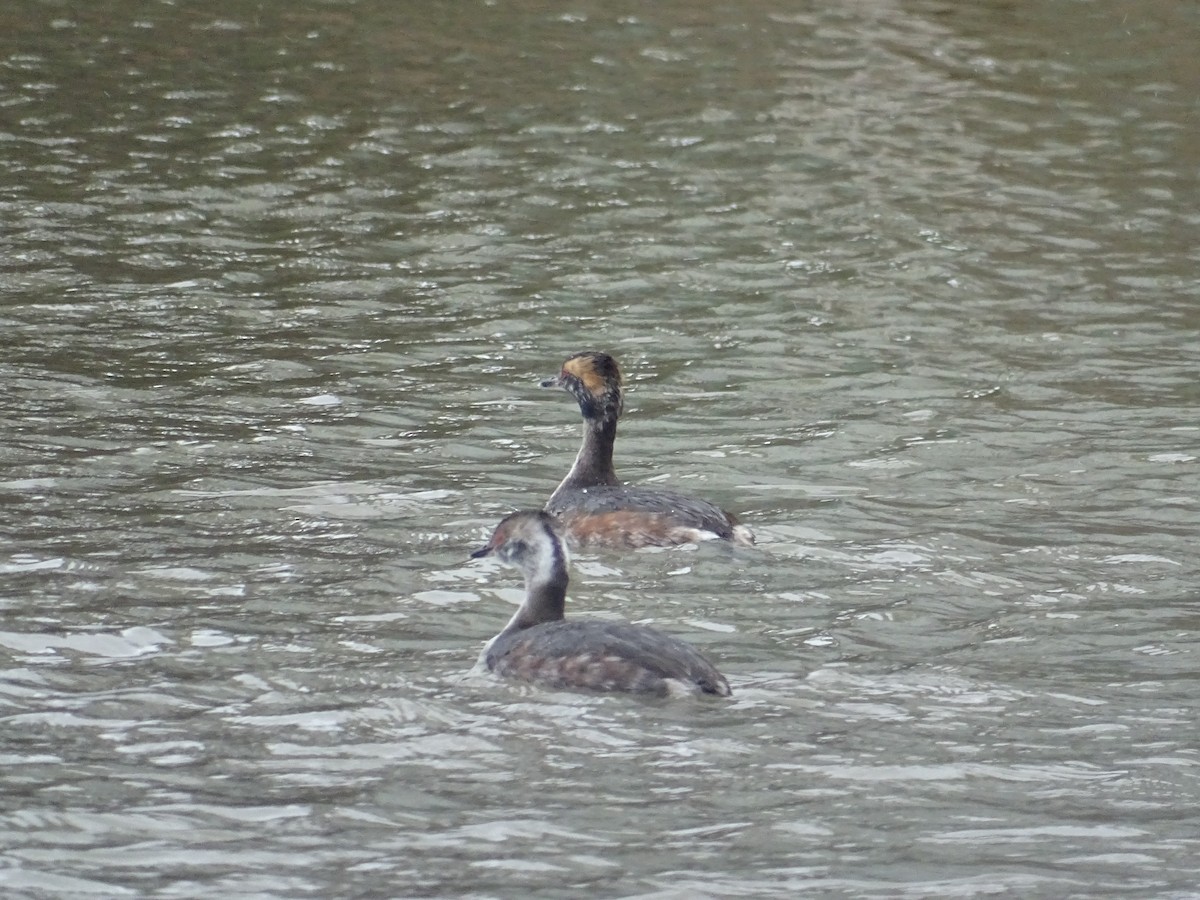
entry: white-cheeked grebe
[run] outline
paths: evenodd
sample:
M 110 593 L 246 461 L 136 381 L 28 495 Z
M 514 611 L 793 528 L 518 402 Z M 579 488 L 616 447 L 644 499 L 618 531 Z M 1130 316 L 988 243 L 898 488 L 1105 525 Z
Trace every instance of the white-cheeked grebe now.
M 474 558 L 493 554 L 503 563 L 522 571 L 527 596 L 504 629 L 485 646 L 480 658 L 487 669 L 499 675 L 555 688 L 635 692 L 663 696 L 684 693 L 728 696 L 732 693 L 725 677 L 694 647 L 652 627 L 590 619 L 565 620 L 564 611 L 568 580 L 568 553 L 553 518 L 542 510 L 516 512 L 500 522 L 486 546 L 470 554 Z
M 557 377 L 541 382 L 543 387 L 562 387 L 577 399 L 583 419 L 583 441 L 572 468 L 549 499 L 544 509 L 560 521 L 572 541 L 581 545 L 594 544 L 625 547 L 666 546 L 719 538 L 740 544 L 754 544 L 754 534 L 730 514 L 710 502 L 673 491 L 623 485 L 614 471 L 613 456 L 618 421 L 623 409 L 623 387 L 620 369 L 612 355 L 588 350 L 568 357 Z

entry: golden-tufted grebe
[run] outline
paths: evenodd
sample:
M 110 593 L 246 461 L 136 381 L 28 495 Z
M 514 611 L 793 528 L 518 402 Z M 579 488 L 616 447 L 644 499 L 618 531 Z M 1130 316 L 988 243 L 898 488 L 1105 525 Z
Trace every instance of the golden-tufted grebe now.
M 501 676 L 562 688 L 636 692 L 660 695 L 686 693 L 728 696 L 732 693 L 726 679 L 697 649 L 652 627 L 590 619 L 563 619 L 568 579 L 568 553 L 553 518 L 542 510 L 514 512 L 499 523 L 486 546 L 470 554 L 474 558 L 494 554 L 502 563 L 520 570 L 525 579 L 526 597 L 505 628 L 485 646 L 480 658 L 487 669 Z
M 754 544 L 754 534 L 730 514 L 710 502 L 673 491 L 622 485 L 614 470 L 613 453 L 618 421 L 623 409 L 622 375 L 613 356 L 588 350 L 568 357 L 557 377 L 542 382 L 542 387 L 562 387 L 577 399 L 583 419 L 583 441 L 572 467 L 544 508 L 561 522 L 571 540 L 580 545 L 595 544 L 630 547 L 664 546 L 720 538 L 741 544 Z

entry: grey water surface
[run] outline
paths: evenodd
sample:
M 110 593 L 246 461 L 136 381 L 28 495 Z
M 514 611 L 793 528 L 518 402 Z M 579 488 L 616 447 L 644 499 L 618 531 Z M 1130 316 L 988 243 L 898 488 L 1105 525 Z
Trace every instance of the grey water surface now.
M 1197 530 L 1200 493 L 1200 12 L 1182 2 L 601 2 L 48 2 L 18 0 L 0 13 L 0 895 L 13 898 L 584 897 L 1200 897 L 1200 765 Z M 595 347 L 621 359 L 630 389 L 617 455 L 623 477 L 714 498 L 756 529 L 759 545 L 577 556 L 570 612 L 651 623 L 702 647 L 731 678 L 733 700 L 655 702 L 503 685 L 469 670 L 521 595 L 514 573 L 467 557 L 504 513 L 542 503 L 571 462 L 580 425 L 570 397 L 536 387 L 571 352 Z

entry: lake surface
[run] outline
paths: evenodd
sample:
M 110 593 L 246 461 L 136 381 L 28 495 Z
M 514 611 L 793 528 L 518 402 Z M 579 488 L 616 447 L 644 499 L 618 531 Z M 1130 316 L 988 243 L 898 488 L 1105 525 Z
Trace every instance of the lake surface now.
M 1200 15 L 1193 3 L 862 3 L 325 2 L 67 4 L 26 0 L 0 10 L 0 373 L 5 389 L 0 473 L 0 893 L 11 898 L 582 897 L 1196 897 L 1200 892 L 1198 701 L 1200 406 Z M 578 412 L 568 395 L 537 389 L 569 353 L 593 347 L 619 357 L 630 388 L 616 456 L 622 477 L 716 499 L 757 530 L 759 545 L 577 556 L 569 612 L 650 623 L 701 646 L 731 678 L 733 700 L 660 702 L 523 688 L 469 673 L 521 596 L 515 573 L 467 557 L 505 513 L 542 503 L 567 469 L 579 440 Z

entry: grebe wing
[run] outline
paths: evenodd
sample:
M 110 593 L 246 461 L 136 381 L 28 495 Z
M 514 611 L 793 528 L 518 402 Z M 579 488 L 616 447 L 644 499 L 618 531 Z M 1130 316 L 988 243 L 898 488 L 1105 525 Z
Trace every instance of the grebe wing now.
M 575 672 L 583 685 L 583 677 L 609 682 L 609 686 L 624 684 L 627 689 L 653 690 L 660 680 L 673 680 L 694 686 L 703 692 L 727 696 L 730 692 L 727 681 L 696 648 L 657 629 L 624 623 L 589 620 L 571 620 L 544 624 L 517 632 L 489 653 L 489 668 L 532 677 L 536 671 L 546 680 L 570 683 L 573 679 L 564 673 Z
M 568 492 L 547 507 L 547 512 L 557 516 L 568 516 L 574 513 L 600 515 L 622 512 L 640 512 L 669 516 L 673 522 L 681 526 L 708 530 L 725 539 L 732 538 L 736 519 L 715 504 L 705 500 L 673 491 L 641 487 L 615 486 L 595 486 Z

